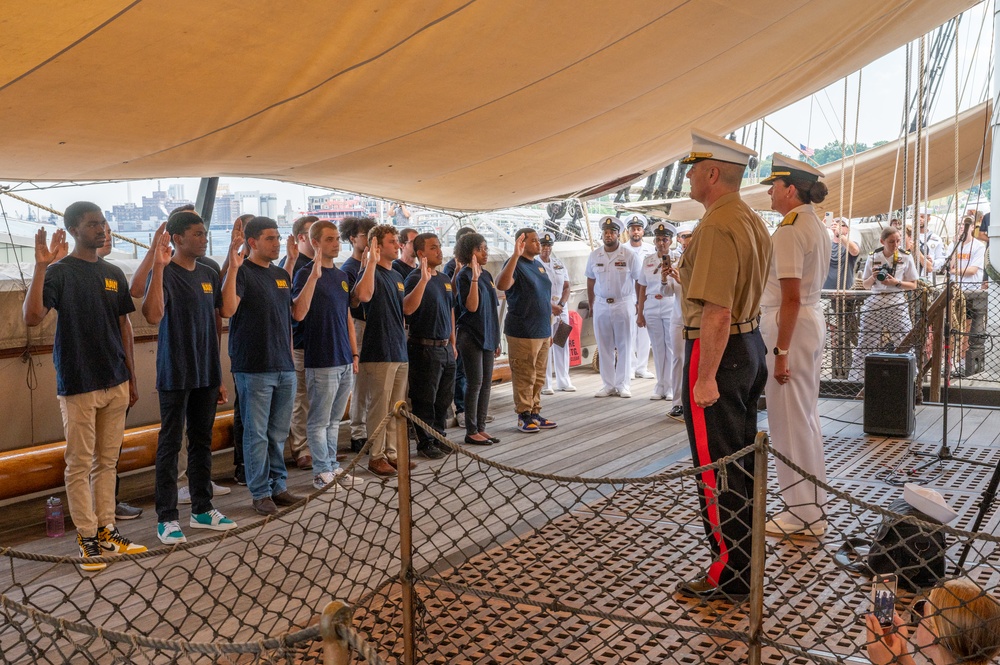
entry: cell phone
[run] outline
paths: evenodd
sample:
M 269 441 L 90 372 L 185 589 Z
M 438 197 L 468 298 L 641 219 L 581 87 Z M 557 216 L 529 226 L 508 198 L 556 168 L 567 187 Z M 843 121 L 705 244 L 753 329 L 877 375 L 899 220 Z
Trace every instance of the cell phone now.
M 893 618 L 896 598 L 897 578 L 895 574 L 877 575 L 873 580 L 872 595 L 873 614 L 882 626 L 892 626 Z

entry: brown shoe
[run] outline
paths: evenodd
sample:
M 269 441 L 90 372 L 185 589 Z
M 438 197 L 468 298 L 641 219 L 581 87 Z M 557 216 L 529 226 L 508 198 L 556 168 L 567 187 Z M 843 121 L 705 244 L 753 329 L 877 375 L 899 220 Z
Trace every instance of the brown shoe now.
M 296 496 L 286 490 L 277 494 L 273 494 L 271 498 L 276 505 L 280 506 L 291 506 L 299 503 L 302 499 L 302 497 Z
M 388 462 L 393 468 L 398 470 L 398 461 L 396 460 L 389 459 Z M 416 462 L 410 461 L 409 464 L 409 469 L 412 470 L 416 469 L 418 465 Z
M 383 477 L 391 477 L 396 476 L 396 468 L 389 463 L 385 458 L 380 458 L 369 462 L 368 470 L 375 475 Z
M 296 465 L 298 469 L 303 470 L 311 470 L 313 467 L 313 460 L 311 455 L 306 454 L 299 457 L 296 461 Z
M 253 499 L 253 508 L 258 514 L 266 516 L 272 515 L 277 512 L 277 508 L 273 500 L 269 497 L 265 497 L 261 499 Z

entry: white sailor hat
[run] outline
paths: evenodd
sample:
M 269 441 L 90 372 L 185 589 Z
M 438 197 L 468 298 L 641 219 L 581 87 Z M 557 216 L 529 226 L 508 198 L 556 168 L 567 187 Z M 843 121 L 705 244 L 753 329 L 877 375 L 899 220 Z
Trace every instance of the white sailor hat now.
M 630 213 L 623 218 L 626 227 L 629 227 L 637 225 L 645 229 L 647 228 L 648 222 L 647 218 L 643 215 L 638 213 Z
M 692 234 L 697 222 L 683 222 L 677 225 L 677 234 L 685 233 Z
M 761 184 L 770 184 L 780 178 L 789 178 L 811 183 L 816 181 L 824 175 L 816 168 L 803 161 L 795 160 L 778 153 L 774 153 L 772 157 L 772 170 L 769 176 L 761 180 Z
M 940 493 L 935 490 L 912 483 L 906 483 L 904 486 L 903 499 L 914 508 L 943 524 L 949 523 L 957 517 L 957 513 L 948 504 Z
M 678 232 L 676 228 L 672 223 L 659 220 L 654 222 L 652 226 L 654 236 L 673 236 Z
M 554 239 L 551 233 L 547 232 L 540 237 L 539 241 L 541 245 L 546 245 L 546 246 L 554 244 Z
M 746 166 L 750 158 L 757 156 L 757 152 L 738 143 L 698 129 L 692 129 L 692 150 L 688 157 L 681 160 L 685 164 L 691 164 L 703 160 L 712 160 L 731 163 Z
M 607 229 L 613 230 L 620 235 L 624 230 L 624 226 L 621 220 L 616 217 L 609 215 L 605 215 L 600 220 L 599 227 L 602 232 Z

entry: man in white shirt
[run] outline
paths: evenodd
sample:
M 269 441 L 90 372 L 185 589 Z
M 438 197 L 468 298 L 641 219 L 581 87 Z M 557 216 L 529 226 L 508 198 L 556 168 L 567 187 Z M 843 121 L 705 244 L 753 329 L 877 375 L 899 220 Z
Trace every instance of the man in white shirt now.
M 563 262 L 552 254 L 554 239 L 551 233 L 545 232 L 540 239 L 541 251 L 538 258 L 544 266 L 551 282 L 552 330 L 554 336 L 560 322 L 569 325 L 568 306 L 571 284 L 567 269 Z M 552 395 L 556 390 L 568 392 L 576 391 L 569 378 L 569 348 L 568 343 L 562 346 L 550 344 L 548 361 L 542 395 Z M 555 375 L 555 391 L 551 383 L 553 371 Z
M 952 256 L 950 268 L 954 281 L 960 284 L 966 302 L 967 328 L 960 344 L 961 352 L 955 356 L 960 359 L 952 375 L 957 377 L 970 376 L 983 370 L 985 359 L 985 341 L 984 336 L 987 312 L 987 292 L 985 288 L 985 263 L 986 245 L 973 237 L 974 218 L 966 217 L 956 230 L 956 236 L 960 241 Z M 952 254 L 952 246 L 946 250 L 946 256 Z
M 633 354 L 631 366 L 631 372 L 635 378 L 651 379 L 656 376 L 648 370 L 648 362 L 650 354 L 650 339 L 647 330 L 635 324 L 635 317 L 633 317 L 632 332 L 632 344 Z M 651 245 L 643 241 L 645 230 L 649 224 L 646 217 L 637 213 L 630 213 L 623 218 L 629 237 L 628 249 L 635 253 L 640 265 L 644 262 L 646 258 L 656 254 L 656 249 Z

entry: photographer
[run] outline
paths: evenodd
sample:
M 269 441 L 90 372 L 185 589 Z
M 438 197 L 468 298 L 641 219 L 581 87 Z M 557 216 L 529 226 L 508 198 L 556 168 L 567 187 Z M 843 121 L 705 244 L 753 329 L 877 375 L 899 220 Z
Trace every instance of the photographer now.
M 896 348 L 911 329 L 908 307 L 903 292 L 915 289 L 918 275 L 912 255 L 900 247 L 902 237 L 899 229 L 890 226 L 883 229 L 880 238 L 882 247 L 872 252 L 867 259 L 863 274 L 863 289 L 869 289 L 874 293 L 864 303 L 861 317 L 859 341 L 854 353 L 849 379 L 856 381 L 862 380 L 865 354 Z M 889 343 L 883 342 L 886 334 L 889 338 Z

